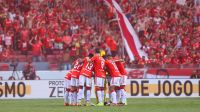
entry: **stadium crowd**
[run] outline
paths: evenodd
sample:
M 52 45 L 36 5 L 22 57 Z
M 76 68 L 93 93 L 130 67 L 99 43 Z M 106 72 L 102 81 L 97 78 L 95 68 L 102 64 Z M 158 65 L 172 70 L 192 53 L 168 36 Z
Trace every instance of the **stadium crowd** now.
M 142 64 L 142 65 L 151 63 L 162 64 L 170 63 L 175 64 L 190 64 L 188 63 L 198 64 L 200 57 L 199 50 L 200 52 L 200 11 L 199 0 L 184 0 L 179 3 L 180 0 L 116 0 L 120 5 L 136 31 L 142 44 L 142 49 L 148 53 L 149 59 L 148 61 L 142 60 L 137 60 L 130 62 L 127 54 L 123 48 L 123 44 L 119 29 L 113 9 L 111 9 L 105 4 L 103 0 L 0 0 L 0 61 L 8 61 L 17 55 L 23 55 L 30 56 L 35 61 L 42 61 L 46 60 L 51 61 L 58 61 L 53 59 L 48 60 L 49 55 L 65 57 L 60 61 L 72 63 L 70 62 L 77 57 L 86 57 L 89 53 L 93 53 L 96 47 L 101 47 L 101 54 L 117 54 L 126 59 L 127 63 L 132 64 Z
M 199 4 L 198 6 L 199 1 L 187 0 L 186 1 L 182 0 L 181 2 L 177 0 L 121 0 L 117 0 L 122 8 L 122 9 L 138 34 L 140 40 L 142 44 L 142 48 L 141 49 L 145 50 L 148 54 L 149 58 L 148 62 L 145 62 L 141 60 L 137 61 L 142 64 L 144 63 L 149 63 L 155 62 L 159 64 L 171 63 L 174 64 L 186 64 L 191 63 L 198 64 L 200 59 L 199 54 L 200 47 L 199 28 Z M 111 25 L 115 28 L 116 32 L 119 32 L 117 21 L 110 21 L 110 19 L 115 19 L 114 11 L 112 9 L 108 9 L 109 13 L 107 14 L 107 18 Z

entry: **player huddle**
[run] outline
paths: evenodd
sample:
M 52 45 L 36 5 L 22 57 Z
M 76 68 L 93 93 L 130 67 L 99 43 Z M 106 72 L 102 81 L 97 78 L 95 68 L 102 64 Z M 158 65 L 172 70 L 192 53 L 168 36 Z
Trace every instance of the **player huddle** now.
M 85 99 L 85 105 L 88 105 L 87 106 L 91 105 L 90 99 L 91 95 L 92 79 L 94 76 L 94 80 L 95 90 L 97 102 L 96 106 L 104 106 L 105 98 L 105 90 L 106 82 L 108 83 L 109 91 L 109 97 L 110 101 L 105 105 L 127 105 L 125 88 L 127 76 L 126 77 L 126 72 L 124 66 L 123 60 L 120 59 L 115 57 L 108 56 L 104 56 L 104 57 L 100 56 L 100 52 L 98 48 L 94 51 L 96 52 L 94 56 L 91 54 L 87 57 L 80 59 L 80 58 L 76 60 L 73 64 L 73 69 L 68 72 L 65 77 L 65 86 L 64 105 L 67 106 L 79 106 L 83 104 L 81 102 L 84 97 Z

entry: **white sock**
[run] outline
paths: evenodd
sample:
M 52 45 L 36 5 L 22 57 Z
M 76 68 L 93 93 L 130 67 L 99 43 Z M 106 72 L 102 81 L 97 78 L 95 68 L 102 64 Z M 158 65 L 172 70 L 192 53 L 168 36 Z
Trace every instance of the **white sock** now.
M 112 101 L 111 91 L 110 90 L 111 90 L 109 86 L 109 97 L 110 101 Z
M 111 94 L 112 99 L 111 97 L 112 100 L 112 103 L 117 103 L 116 96 L 116 92 L 114 90 Z
M 101 91 L 102 98 L 102 102 L 104 102 L 104 91 Z
M 86 92 L 86 88 L 83 88 L 82 91 L 82 99 L 83 99 L 87 96 L 84 94 L 86 94 L 85 90 Z
M 72 92 L 69 92 L 68 98 L 69 102 L 69 104 L 72 104 Z
M 65 91 L 64 97 L 64 101 L 65 103 L 69 103 L 68 96 L 69 96 L 69 92 L 67 91 Z
M 110 91 L 109 93 L 109 98 L 110 104 L 112 101 L 112 97 Z
M 75 92 L 75 104 L 76 104 L 78 100 L 77 97 L 77 92 Z
M 73 104 L 75 104 L 77 103 L 77 92 L 73 92 L 72 94 L 72 98 L 73 102 L 72 100 Z
M 75 92 L 72 92 L 72 103 L 73 105 L 75 101 L 74 97 L 75 99 Z
M 120 102 L 121 94 L 121 90 L 117 90 L 116 93 L 116 98 L 118 104 Z
M 77 99 L 78 99 L 77 102 L 80 103 L 83 95 L 83 89 L 79 89 Z
M 121 89 L 121 91 L 122 103 L 125 103 L 126 101 L 126 91 L 123 89 Z
M 86 90 L 86 101 L 89 102 L 90 102 L 91 92 L 91 90 Z
M 101 91 L 97 91 L 97 94 L 99 103 L 102 103 L 103 102 L 102 99 Z

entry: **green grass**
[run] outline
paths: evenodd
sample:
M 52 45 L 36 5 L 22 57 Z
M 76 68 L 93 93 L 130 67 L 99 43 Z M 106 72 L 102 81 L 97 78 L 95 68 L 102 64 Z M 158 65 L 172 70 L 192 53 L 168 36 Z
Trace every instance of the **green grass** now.
M 20 100 L 4 100 L 0 99 L 0 112 L 200 112 L 200 98 L 181 98 L 177 99 L 175 98 L 167 99 L 169 98 L 163 99 L 142 99 L 138 98 L 136 99 L 128 99 L 128 105 L 126 106 L 119 106 L 115 107 L 111 106 L 97 107 L 79 107 L 73 106 L 75 107 L 64 107 L 63 104 L 63 100 L 61 99 L 48 99 Z

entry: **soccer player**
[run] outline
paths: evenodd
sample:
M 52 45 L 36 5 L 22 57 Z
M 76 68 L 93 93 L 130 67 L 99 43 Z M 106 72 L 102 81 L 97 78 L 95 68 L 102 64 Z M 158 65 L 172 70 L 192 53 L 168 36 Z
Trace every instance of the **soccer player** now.
M 70 105 L 74 106 L 72 105 L 77 105 L 77 97 L 78 87 L 78 83 L 79 75 L 83 65 L 81 62 L 81 59 L 77 59 L 74 63 L 74 66 L 72 70 L 71 71 L 71 81 L 70 85 L 71 83 L 71 87 L 70 91 L 72 95 L 70 96 L 69 96 L 72 100 L 72 102 L 70 102 Z
M 93 56 L 93 54 L 89 54 L 89 56 L 83 59 L 83 66 L 80 72 L 79 80 L 79 84 L 78 99 L 78 104 L 79 106 L 82 98 L 83 98 L 84 94 L 83 88 L 85 84 L 86 88 L 85 86 L 86 92 L 86 105 L 89 106 L 90 104 L 91 89 L 92 81 L 91 79 L 93 71 L 94 65 L 93 63 L 88 61 L 90 57 L 91 59 Z
M 116 90 L 115 91 L 116 87 L 120 87 L 121 73 L 119 71 L 114 59 L 113 60 L 111 56 L 108 56 L 105 62 L 105 65 L 111 77 L 110 86 L 111 97 L 112 105 L 117 105 Z
M 126 90 L 125 89 L 127 78 L 127 73 L 124 66 L 124 61 L 116 56 L 114 56 L 115 62 L 121 74 L 121 78 L 120 82 L 121 80 L 120 84 L 120 88 L 117 89 L 117 98 L 120 98 L 121 96 L 121 101 L 123 105 L 127 105 Z
M 67 106 L 68 106 L 71 101 L 70 100 L 72 99 L 69 99 L 69 96 L 71 96 L 70 88 L 71 76 L 71 71 L 70 71 L 66 74 L 65 78 L 64 87 L 65 91 L 64 96 L 64 105 Z
M 104 99 L 103 101 L 104 97 L 104 86 L 106 74 L 104 69 L 105 67 L 105 59 L 104 61 L 103 57 L 100 56 L 100 51 L 97 47 L 95 50 L 95 55 L 91 58 L 91 62 L 95 63 L 94 64 L 95 82 L 94 80 L 95 84 L 95 90 L 97 94 L 98 100 L 97 106 L 104 106 L 104 101 L 103 103 Z

